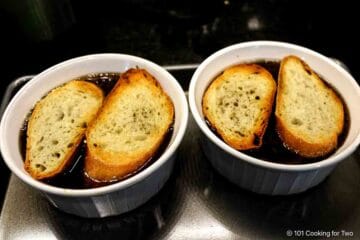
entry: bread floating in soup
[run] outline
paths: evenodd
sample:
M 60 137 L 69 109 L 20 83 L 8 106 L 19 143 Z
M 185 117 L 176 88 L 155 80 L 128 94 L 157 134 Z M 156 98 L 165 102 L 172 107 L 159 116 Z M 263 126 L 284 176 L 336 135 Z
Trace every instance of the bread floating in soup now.
M 172 125 L 174 118 L 174 110 L 173 105 L 169 97 L 164 92 L 154 77 L 145 71 L 132 69 L 121 75 L 120 79 L 107 97 L 104 105 L 100 110 L 98 115 L 90 125 L 86 133 L 87 145 L 87 153 L 85 161 L 85 171 L 90 178 L 95 180 L 108 182 L 111 181 L 121 179 L 139 169 L 154 155 L 162 143 L 169 129 Z
M 165 149 L 171 137 L 174 118 L 174 107 L 171 100 L 154 77 L 144 69 L 130 69 L 124 73 L 108 73 L 92 74 L 80 77 L 55 88 L 40 100 L 36 104 L 25 123 L 21 133 L 22 152 L 25 158 L 25 169 L 34 178 L 59 187 L 72 188 L 85 188 L 101 186 L 128 178 L 140 171 L 157 159 Z
M 217 76 L 208 87 L 202 99 L 202 108 L 208 126 L 228 145 L 251 156 L 264 160 L 281 163 L 294 164 L 303 164 L 322 160 L 329 156 L 344 142 L 348 129 L 348 115 L 346 107 L 338 93 L 319 76 L 303 61 L 295 56 L 287 56 L 279 62 L 262 60 L 230 66 Z

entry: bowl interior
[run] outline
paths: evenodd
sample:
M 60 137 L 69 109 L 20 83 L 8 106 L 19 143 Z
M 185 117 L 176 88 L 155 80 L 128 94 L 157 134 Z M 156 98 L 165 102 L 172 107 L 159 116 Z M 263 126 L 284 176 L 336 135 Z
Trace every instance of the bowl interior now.
M 202 63 L 194 74 L 190 86 L 189 95 L 190 107 L 196 121 L 207 137 L 224 150 L 235 156 L 255 162 L 256 159 L 237 151 L 226 144 L 215 135 L 206 125 L 202 111 L 202 99 L 204 92 L 213 79 L 223 70 L 233 65 L 246 62 L 254 62 L 260 60 L 266 60 L 279 61 L 284 57 L 290 55 L 295 55 L 301 58 L 327 82 L 339 92 L 346 104 L 349 111 L 349 116 L 350 120 L 349 127 L 349 132 L 343 144 L 330 158 L 337 156 L 341 153 L 345 155 L 344 150 L 353 151 L 359 143 L 360 125 L 356 123 L 360 122 L 360 93 L 359 86 L 349 73 L 329 59 L 311 50 L 305 48 L 290 44 L 275 42 L 259 41 L 261 42 L 251 42 L 234 45 L 221 50 L 213 54 Z M 299 168 L 299 165 L 291 165 L 290 168 Z M 276 166 L 280 164 L 270 163 L 266 165 Z
M 55 188 L 33 179 L 30 176 L 24 169 L 23 164 L 23 160 L 20 153 L 19 140 L 20 129 L 27 115 L 34 106 L 37 101 L 55 87 L 75 78 L 91 73 L 118 72 L 123 72 L 131 68 L 137 67 L 145 69 L 155 77 L 172 100 L 175 110 L 175 117 L 173 134 L 167 148 L 160 158 L 147 168 L 132 177 L 118 183 L 103 187 L 92 189 L 88 189 L 74 190 L 71 194 L 77 194 L 81 192 L 84 194 L 103 193 L 114 188 L 118 188 L 131 184 L 144 177 L 165 161 L 175 150 L 181 140 L 186 127 L 188 110 L 185 96 L 180 86 L 174 78 L 165 70 L 159 66 L 149 61 L 137 57 L 119 54 L 99 54 L 81 57 L 66 61 L 46 70 L 32 79 L 17 93 L 8 106 L 3 116 L 0 128 L 1 150 L 5 161 L 11 170 L 18 176 L 28 183 L 42 190 L 58 193 L 61 188 L 54 190 Z

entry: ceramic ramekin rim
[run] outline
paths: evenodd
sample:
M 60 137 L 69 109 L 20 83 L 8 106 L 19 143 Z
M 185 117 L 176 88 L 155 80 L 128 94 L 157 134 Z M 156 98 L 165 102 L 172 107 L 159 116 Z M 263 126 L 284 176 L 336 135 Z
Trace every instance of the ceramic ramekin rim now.
M 360 143 L 360 135 L 358 135 L 350 145 L 340 153 L 336 155 L 320 161 L 312 163 L 291 165 L 272 162 L 267 161 L 255 158 L 240 152 L 231 147 L 224 142 L 213 133 L 206 124 L 199 112 L 196 105 L 195 94 L 196 87 L 199 76 L 209 64 L 220 56 L 237 49 L 261 46 L 266 46 L 283 47 L 298 50 L 309 54 L 321 59 L 323 61 L 335 68 L 345 76 L 356 90 L 356 91 L 360 97 L 360 89 L 355 79 L 345 70 L 337 64 L 325 56 L 310 49 L 294 44 L 284 42 L 272 41 L 251 41 L 236 44 L 226 47 L 212 54 L 201 63 L 192 76 L 189 88 L 189 102 L 190 110 L 197 124 L 206 137 L 212 141 L 217 146 L 227 153 L 237 158 L 244 160 L 244 161 L 257 166 L 274 170 L 287 171 L 309 171 L 318 169 L 333 165 L 345 158 L 353 152 L 354 152 Z
M 186 95 L 177 80 L 166 70 L 160 66 L 149 60 L 139 57 L 126 54 L 116 53 L 103 53 L 99 54 L 94 54 L 86 55 L 70 59 L 59 63 L 45 70 L 37 75 L 22 87 L 11 100 L 3 114 L 0 124 L 0 145 L 1 153 L 5 162 L 12 172 L 23 181 L 35 188 L 49 194 L 71 197 L 85 197 L 102 195 L 130 187 L 146 178 L 163 165 L 175 152 L 183 139 L 187 126 L 189 113 Z M 9 154 L 10 150 L 10 146 L 7 145 L 4 133 L 6 125 L 6 122 L 10 120 L 8 116 L 11 110 L 13 110 L 11 106 L 16 102 L 20 100 L 24 92 L 25 92 L 40 79 L 57 69 L 65 67 L 74 63 L 83 61 L 89 59 L 100 59 L 98 58 L 107 59 L 105 58 L 111 59 L 112 58 L 122 60 L 127 59 L 148 66 L 158 72 L 165 77 L 171 82 L 171 86 L 179 94 L 181 117 L 179 121 L 179 129 L 173 141 L 159 158 L 152 164 L 140 172 L 129 178 L 119 182 L 98 188 L 84 189 L 70 189 L 57 187 L 49 185 L 34 179 L 20 170 L 10 158 Z

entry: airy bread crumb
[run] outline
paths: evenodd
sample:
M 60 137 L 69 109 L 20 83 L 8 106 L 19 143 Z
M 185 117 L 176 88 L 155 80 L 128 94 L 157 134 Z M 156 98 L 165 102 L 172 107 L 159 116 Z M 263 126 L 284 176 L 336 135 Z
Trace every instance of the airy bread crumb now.
M 103 102 L 103 92 L 94 84 L 83 81 L 71 81 L 61 86 L 56 88 L 50 92 L 42 99 L 37 103 L 31 115 L 28 123 L 26 153 L 25 168 L 35 179 L 41 179 L 50 178 L 62 172 L 71 162 L 72 156 L 83 138 L 88 124 L 92 121 Z
M 123 73 L 113 89 L 108 96 L 95 121 L 89 127 L 86 133 L 87 145 L 87 152 L 85 162 L 85 171 L 91 179 L 104 182 L 118 180 L 123 178 L 140 168 L 154 155 L 161 144 L 168 130 L 171 126 L 174 120 L 174 108 L 170 99 L 153 76 L 143 69 L 131 69 Z
M 281 139 L 287 148 L 304 157 L 321 157 L 333 151 L 337 146 L 338 135 L 342 132 L 344 121 L 344 111 L 342 102 L 335 92 L 323 82 L 320 78 L 307 64 L 297 57 L 293 56 L 288 56 L 282 60 L 280 68 L 278 84 L 278 91 L 276 101 L 276 109 L 275 113 L 277 130 Z
M 211 125 L 227 144 L 238 150 L 246 150 L 258 148 L 262 145 L 262 139 L 265 132 L 272 109 L 272 106 L 276 90 L 276 84 L 272 76 L 267 70 L 260 66 L 255 64 L 240 64 L 227 69 L 214 80 L 205 92 L 202 103 L 202 107 L 204 115 Z

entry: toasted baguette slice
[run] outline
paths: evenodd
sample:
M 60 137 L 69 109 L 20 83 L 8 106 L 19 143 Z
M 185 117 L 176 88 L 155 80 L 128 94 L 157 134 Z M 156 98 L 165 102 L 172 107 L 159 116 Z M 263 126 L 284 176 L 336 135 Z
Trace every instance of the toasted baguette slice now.
M 241 64 L 227 69 L 213 81 L 204 94 L 202 105 L 204 115 L 211 125 L 227 144 L 238 150 L 247 150 L 255 148 L 259 148 L 262 144 L 262 139 L 266 129 L 271 112 L 276 89 L 276 84 L 271 74 L 264 68 L 255 64 Z
M 331 88 L 329 88 L 309 66 L 297 57 L 293 56 L 288 56 L 282 60 L 280 68 L 278 84 L 278 91 L 276 101 L 276 124 L 278 133 L 284 144 L 287 148 L 304 157 L 318 157 L 326 155 L 336 148 L 338 136 L 342 131 L 344 122 L 344 111 L 342 101 Z
M 104 105 L 101 109 L 97 118 L 89 127 L 86 133 L 87 145 L 87 152 L 85 160 L 85 171 L 90 178 L 97 181 L 106 182 L 114 181 L 122 179 L 128 175 L 135 172 L 143 166 L 157 151 L 173 122 L 174 118 L 174 110 L 173 105 L 170 99 L 153 76 L 150 75 L 146 70 L 138 69 L 130 69 L 122 75 L 106 99 Z
M 91 83 L 83 81 L 71 81 L 63 85 L 56 88 L 50 92 L 42 99 L 37 103 L 29 119 L 28 125 L 26 151 L 25 169 L 30 173 L 33 178 L 40 179 L 51 178 L 63 171 L 71 162 L 72 156 L 84 136 L 87 124 L 92 121 L 103 102 L 103 93 L 97 86 Z

